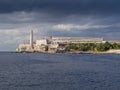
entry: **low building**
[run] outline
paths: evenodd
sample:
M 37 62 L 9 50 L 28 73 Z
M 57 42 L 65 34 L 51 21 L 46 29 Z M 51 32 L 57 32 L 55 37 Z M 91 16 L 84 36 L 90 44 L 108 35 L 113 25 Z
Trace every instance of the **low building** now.
M 106 42 L 102 39 L 104 38 L 87 38 L 73 37 L 58 37 L 56 38 L 52 38 L 52 42 L 57 43 L 62 43 L 66 44 L 73 43 L 102 43 Z
M 52 43 L 48 45 L 48 51 L 49 53 L 53 53 L 57 52 L 57 47 L 60 45 L 56 43 Z
M 42 39 L 40 40 L 36 40 L 36 46 L 47 45 L 47 40 L 46 39 Z
M 120 40 L 109 40 L 111 41 L 107 41 L 112 44 L 115 43 L 120 43 Z

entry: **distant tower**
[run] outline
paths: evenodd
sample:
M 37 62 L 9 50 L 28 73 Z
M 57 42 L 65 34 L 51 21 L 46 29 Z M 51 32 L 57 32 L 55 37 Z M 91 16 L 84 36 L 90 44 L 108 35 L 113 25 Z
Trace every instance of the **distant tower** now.
M 30 45 L 32 49 L 33 47 L 33 31 L 31 29 L 30 34 Z

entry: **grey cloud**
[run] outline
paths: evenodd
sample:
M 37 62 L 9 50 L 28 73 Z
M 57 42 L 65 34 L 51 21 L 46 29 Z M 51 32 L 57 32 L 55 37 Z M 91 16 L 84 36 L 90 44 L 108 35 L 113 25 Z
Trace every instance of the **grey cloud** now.
M 39 38 L 51 35 L 56 36 L 66 36 L 73 37 L 71 36 L 84 37 L 102 37 L 106 39 L 120 39 L 120 25 L 120 11 L 119 13 L 120 7 L 120 0 L 0 0 L 0 37 L 1 37 L 0 41 L 4 43 L 1 43 L 0 48 L 1 49 L 7 44 L 6 46 L 8 46 L 12 43 L 15 49 L 14 45 L 18 46 L 19 40 L 22 40 L 26 35 L 25 41 L 28 41 L 29 30 L 35 30 L 35 39 L 39 39 Z M 65 29 L 64 27 L 63 30 L 59 29 L 53 29 L 53 26 L 57 26 L 58 25 L 68 25 Z M 78 26 L 83 26 L 87 24 L 91 25 L 90 26 L 82 29 Z M 11 29 L 15 36 L 11 36 L 13 33 L 11 34 Z M 69 28 L 69 24 L 73 26 L 70 26 L 70 30 L 66 28 Z M 12 42 L 11 39 L 14 38 Z
M 19 11 L 26 11 L 30 12 L 33 11 L 37 11 L 50 13 L 54 14 L 53 13 L 66 15 L 67 14 L 118 14 L 120 7 L 120 1 L 118 0 L 73 0 L 75 1 L 71 0 L 16 0 L 18 1 L 14 0 L 0 0 L 0 13 L 7 13 Z

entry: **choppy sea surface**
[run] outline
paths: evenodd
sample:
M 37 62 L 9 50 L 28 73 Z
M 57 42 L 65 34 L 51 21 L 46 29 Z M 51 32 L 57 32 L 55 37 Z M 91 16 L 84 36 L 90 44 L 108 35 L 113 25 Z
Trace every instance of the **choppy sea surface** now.
M 31 53 L 0 53 L 0 90 L 120 90 L 120 55 L 110 54 L 98 55 L 100 54 L 49 54 Z

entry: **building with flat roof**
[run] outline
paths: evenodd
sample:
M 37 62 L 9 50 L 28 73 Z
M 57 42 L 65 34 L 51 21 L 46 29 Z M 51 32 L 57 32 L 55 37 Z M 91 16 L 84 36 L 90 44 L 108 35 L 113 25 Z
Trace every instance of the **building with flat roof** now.
M 56 38 L 52 38 L 52 42 L 57 43 L 63 43 L 67 44 L 72 43 L 103 43 L 106 42 L 102 39 L 104 38 L 85 38 L 81 37 L 83 38 L 79 37 L 54 37 Z

